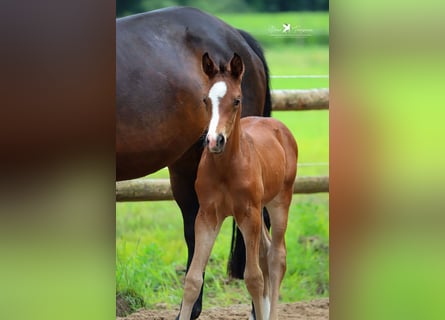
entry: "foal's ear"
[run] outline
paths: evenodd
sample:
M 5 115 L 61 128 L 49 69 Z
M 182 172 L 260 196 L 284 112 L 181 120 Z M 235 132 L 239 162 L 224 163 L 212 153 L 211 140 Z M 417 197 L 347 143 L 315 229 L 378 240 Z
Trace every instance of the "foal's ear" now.
M 242 60 L 240 56 L 236 53 L 234 53 L 234 55 L 231 60 L 230 63 L 230 68 L 231 76 L 236 79 L 241 79 L 243 75 L 244 71 L 244 65 Z
M 210 78 L 212 78 L 217 74 L 218 70 L 215 65 L 215 64 L 208 54 L 208 52 L 205 52 L 202 57 L 202 67 L 205 74 Z

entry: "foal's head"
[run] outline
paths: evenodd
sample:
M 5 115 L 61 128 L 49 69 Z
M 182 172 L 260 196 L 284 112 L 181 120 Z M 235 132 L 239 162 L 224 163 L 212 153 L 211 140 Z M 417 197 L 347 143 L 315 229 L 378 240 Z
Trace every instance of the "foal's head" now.
M 209 82 L 208 92 L 204 99 L 205 104 L 211 118 L 206 139 L 206 143 L 211 153 L 221 153 L 224 149 L 226 143 L 232 131 L 237 115 L 240 115 L 241 109 L 242 94 L 241 89 L 241 82 L 244 71 L 244 66 L 241 57 L 235 53 L 229 63 L 218 68 L 214 62 L 206 52 L 202 58 L 202 66 L 204 73 L 208 76 Z

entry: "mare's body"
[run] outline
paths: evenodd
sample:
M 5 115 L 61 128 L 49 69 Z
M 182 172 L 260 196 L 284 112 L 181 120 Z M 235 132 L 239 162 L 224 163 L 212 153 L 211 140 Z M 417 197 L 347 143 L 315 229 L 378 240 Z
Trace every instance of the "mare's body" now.
M 174 196 L 181 210 L 184 222 L 184 233 L 188 249 L 188 257 L 187 266 L 189 266 L 194 250 L 194 224 L 199 205 L 194 188 L 197 167 L 202 151 L 202 137 L 208 125 L 208 117 L 203 100 L 207 80 L 201 69 L 201 57 L 204 52 L 210 52 L 219 64 L 226 64 L 234 51 L 239 52 L 246 64 L 245 81 L 241 84 L 245 93 L 243 100 L 245 106 L 242 116 L 270 114 L 270 98 L 267 69 L 260 47 L 248 34 L 229 26 L 217 18 L 192 8 L 168 8 L 117 19 L 116 28 L 116 179 L 121 180 L 137 178 L 154 172 L 164 167 L 168 166 Z M 192 314 L 192 319 L 199 316 L 202 302 L 200 296 Z M 235 261 L 232 266 L 240 266 L 239 262 Z

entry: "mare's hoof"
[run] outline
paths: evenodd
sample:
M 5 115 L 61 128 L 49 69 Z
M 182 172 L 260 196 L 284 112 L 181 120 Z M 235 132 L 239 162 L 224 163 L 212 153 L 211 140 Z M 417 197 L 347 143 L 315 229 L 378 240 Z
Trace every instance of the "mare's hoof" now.
M 252 309 L 251 313 L 249 317 L 249 320 L 256 320 L 255 314 L 255 310 L 254 306 L 253 301 L 251 303 Z
M 200 316 L 201 312 L 201 308 L 196 308 L 198 307 L 194 306 L 192 312 L 191 316 L 191 320 L 199 319 L 197 318 Z M 179 313 L 176 318 L 176 320 L 179 320 Z

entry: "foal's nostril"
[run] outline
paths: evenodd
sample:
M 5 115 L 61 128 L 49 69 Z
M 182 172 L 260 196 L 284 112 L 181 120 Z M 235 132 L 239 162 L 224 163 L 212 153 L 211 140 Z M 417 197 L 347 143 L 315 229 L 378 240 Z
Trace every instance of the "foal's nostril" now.
M 224 145 L 225 141 L 225 139 L 223 135 L 221 134 L 220 133 L 217 137 L 217 146 L 220 147 L 223 145 Z

